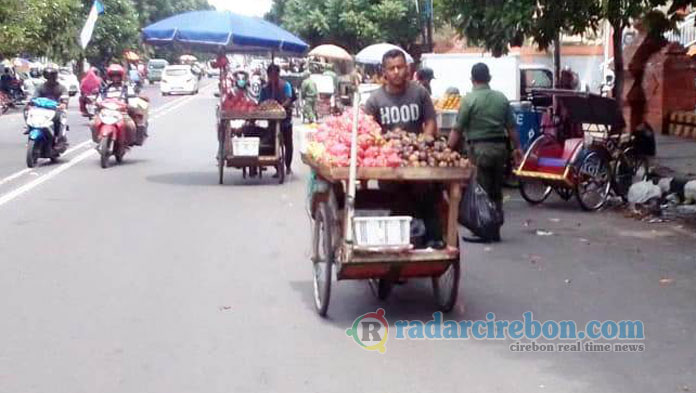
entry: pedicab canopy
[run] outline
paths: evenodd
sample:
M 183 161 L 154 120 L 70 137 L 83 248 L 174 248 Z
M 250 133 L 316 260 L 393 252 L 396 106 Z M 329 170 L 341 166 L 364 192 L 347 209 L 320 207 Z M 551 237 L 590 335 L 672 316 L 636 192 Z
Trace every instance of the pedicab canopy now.
M 299 38 L 287 31 L 271 23 L 260 18 L 244 16 L 228 11 L 196 11 L 176 15 L 155 23 L 144 28 L 142 34 L 144 42 L 153 45 L 163 45 L 176 44 L 198 50 L 218 53 L 223 52 L 252 53 L 273 53 L 279 55 L 295 56 L 304 54 L 308 48 L 307 44 Z

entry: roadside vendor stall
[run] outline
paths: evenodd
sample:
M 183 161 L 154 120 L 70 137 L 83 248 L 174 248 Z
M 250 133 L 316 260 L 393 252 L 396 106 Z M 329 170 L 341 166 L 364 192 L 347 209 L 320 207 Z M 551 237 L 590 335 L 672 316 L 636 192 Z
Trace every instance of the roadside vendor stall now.
M 450 311 L 456 302 L 461 271 L 457 221 L 462 190 L 468 182 L 471 172 L 468 160 L 447 148 L 444 139 L 392 130 L 383 135 L 378 124 L 354 106 L 353 111 L 329 118 L 314 133 L 301 159 L 314 171 L 308 197 L 309 210 L 313 221 L 311 258 L 314 274 L 314 298 L 317 311 L 322 317 L 327 313 L 334 269 L 338 280 L 355 279 L 368 279 L 377 296 L 382 300 L 389 295 L 394 283 L 413 278 L 426 278 L 432 281 L 436 306 L 443 311 Z M 444 233 L 445 248 L 437 249 L 424 246 L 422 236 L 416 229 L 419 218 L 404 213 L 412 210 L 414 201 L 398 196 L 400 191 L 381 186 L 388 183 L 395 186 L 434 187 L 438 196 L 435 209 Z M 355 102 L 361 101 L 356 93 Z
M 283 152 L 280 131 L 280 121 L 286 118 L 285 110 L 279 103 L 272 101 L 257 104 L 253 102 L 239 99 L 240 95 L 235 94 L 229 77 L 232 71 L 227 58 L 228 53 L 264 55 L 299 56 L 307 51 L 308 45 L 294 35 L 271 23 L 261 19 L 243 16 L 227 11 L 195 11 L 173 16 L 153 24 L 143 29 L 143 39 L 145 43 L 156 45 L 171 45 L 194 51 L 216 53 L 218 58 L 213 65 L 220 69 L 220 101 L 217 108 L 218 162 L 219 183 L 224 184 L 224 167 L 234 167 L 242 169 L 244 176 L 250 171 L 261 173 L 263 168 L 270 166 L 278 168 L 280 183 L 284 180 Z M 248 127 L 233 127 L 233 122 L 243 121 L 252 126 L 259 120 L 267 121 L 270 125 L 268 132 L 272 134 L 249 136 Z M 269 140 L 273 151 L 266 154 L 262 141 Z

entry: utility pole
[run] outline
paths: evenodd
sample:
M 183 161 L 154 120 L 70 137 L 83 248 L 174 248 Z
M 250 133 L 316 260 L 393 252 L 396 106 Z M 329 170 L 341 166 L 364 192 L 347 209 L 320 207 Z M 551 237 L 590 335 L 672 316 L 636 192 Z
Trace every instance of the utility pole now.
M 430 53 L 432 53 L 434 48 L 433 27 L 433 20 L 434 16 L 433 5 L 433 0 L 426 0 L 428 5 L 427 10 L 427 17 L 426 24 L 427 22 L 428 48 Z

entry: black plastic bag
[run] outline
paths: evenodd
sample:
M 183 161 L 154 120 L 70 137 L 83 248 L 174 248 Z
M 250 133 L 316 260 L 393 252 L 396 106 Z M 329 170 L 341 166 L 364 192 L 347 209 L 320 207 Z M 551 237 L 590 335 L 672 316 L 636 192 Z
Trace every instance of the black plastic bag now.
M 460 203 L 459 217 L 458 218 L 459 223 L 468 229 L 475 235 L 484 240 L 491 240 L 495 238 L 499 235 L 499 231 L 504 222 L 503 213 L 497 209 L 496 205 L 489 197 L 486 192 L 478 183 L 474 178 L 468 186 Z

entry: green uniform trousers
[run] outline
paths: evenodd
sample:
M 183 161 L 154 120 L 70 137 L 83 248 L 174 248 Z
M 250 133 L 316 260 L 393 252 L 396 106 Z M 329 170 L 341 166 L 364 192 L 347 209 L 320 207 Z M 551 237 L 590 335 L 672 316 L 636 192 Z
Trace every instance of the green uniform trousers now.
M 305 97 L 303 105 L 303 113 L 304 119 L 310 122 L 317 122 L 317 116 L 316 107 L 317 101 L 316 97 Z
M 473 142 L 468 145 L 469 158 L 477 166 L 477 181 L 482 187 L 501 212 L 502 212 L 502 206 L 503 194 L 502 190 L 505 177 L 506 164 L 509 158 L 509 151 L 506 143 L 502 142 Z

